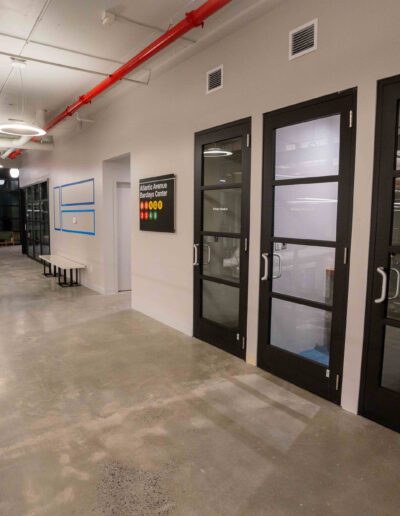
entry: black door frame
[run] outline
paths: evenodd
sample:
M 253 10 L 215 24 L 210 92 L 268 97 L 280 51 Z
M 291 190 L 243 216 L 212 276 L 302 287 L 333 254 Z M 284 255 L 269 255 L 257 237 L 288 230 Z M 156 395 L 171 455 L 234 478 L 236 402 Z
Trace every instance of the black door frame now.
M 25 192 L 24 188 L 19 188 L 20 207 L 21 235 L 21 239 L 22 253 L 27 255 L 27 245 L 28 247 L 27 238 L 27 224 L 26 211 L 25 196 Z
M 39 186 L 39 198 L 38 202 L 40 206 L 40 215 L 41 215 L 39 223 L 40 231 L 40 237 L 39 241 L 41 250 L 41 254 L 43 254 L 42 250 L 43 240 L 43 226 L 41 204 L 42 204 L 41 191 L 40 186 L 45 183 L 47 184 L 48 219 L 49 235 L 49 252 L 51 252 L 51 229 L 50 220 L 51 222 L 50 213 L 50 186 L 48 178 L 47 180 L 35 182 L 25 186 L 20 189 L 20 197 L 23 201 L 23 207 L 22 220 L 24 231 L 24 239 L 25 241 L 22 248 L 22 253 L 27 255 L 27 256 L 35 261 L 42 262 L 36 255 L 35 250 L 35 241 L 33 238 L 33 256 L 29 254 L 29 240 L 27 235 L 28 233 L 28 221 L 26 215 L 26 210 L 27 206 L 26 201 L 26 192 L 35 186 Z M 31 228 L 31 232 L 33 235 L 33 230 L 34 214 L 32 214 Z M 33 205 L 34 201 L 32 199 L 30 204 Z
M 397 423 L 392 413 L 393 401 L 400 407 L 400 394 L 385 388 L 380 385 L 384 345 L 384 333 L 386 318 L 387 298 L 384 303 L 378 305 L 373 302 L 379 296 L 381 287 L 376 272 L 377 265 L 387 265 L 387 260 L 379 256 L 380 252 L 388 253 L 388 248 L 400 247 L 391 245 L 392 215 L 392 201 L 394 176 L 393 164 L 397 142 L 397 128 L 399 123 L 397 109 L 393 112 L 393 102 L 399 102 L 400 96 L 400 74 L 386 79 L 379 80 L 377 84 L 376 123 L 375 133 L 373 189 L 367 289 L 364 330 L 363 349 L 359 402 L 359 413 L 364 416 L 392 429 L 400 432 L 399 416 Z M 400 323 L 390 319 L 390 326 L 400 327 Z M 391 177 L 389 173 L 388 162 L 392 161 Z M 388 201 L 381 204 L 382 195 Z M 393 123 L 392 131 L 387 127 Z M 386 105 L 385 101 L 387 95 L 389 101 Z M 390 187 L 386 182 L 390 178 Z M 383 224 L 383 231 L 379 228 Z M 390 188 L 390 198 L 388 193 Z
M 241 206 L 241 234 L 229 234 L 218 233 L 218 236 L 236 237 L 240 239 L 240 287 L 239 328 L 232 330 L 221 324 L 201 318 L 202 300 L 201 280 L 208 277 L 201 275 L 203 252 L 198 252 L 199 265 L 193 267 L 194 271 L 193 277 L 194 281 L 193 330 L 194 337 L 203 340 L 240 358 L 245 359 L 247 343 L 248 270 L 250 211 L 250 185 L 251 163 L 251 116 L 195 133 L 195 177 L 194 200 L 194 244 L 201 242 L 201 238 L 205 233 L 210 236 L 211 232 L 202 232 L 203 209 L 202 192 L 209 187 L 203 185 L 203 145 L 242 136 L 242 160 L 243 168 L 247 173 L 242 175 L 242 183 L 236 187 L 241 186 L 242 193 Z M 228 281 L 212 278 L 214 282 L 230 285 Z M 229 186 L 234 188 L 235 184 Z
M 355 151 L 357 88 L 342 91 L 264 114 L 263 153 L 262 210 L 262 221 L 267 221 L 268 227 L 267 232 L 262 222 L 261 233 L 259 316 L 258 341 L 258 366 L 268 371 L 335 403 L 340 405 L 346 325 L 352 221 Z M 336 241 L 331 243 L 336 250 L 334 295 L 332 307 L 330 362 L 328 367 L 321 365 L 279 348 L 270 346 L 271 296 L 271 283 L 273 260 L 269 260 L 269 278 L 267 282 L 261 281 L 264 271 L 263 252 L 269 252 L 273 243 L 283 238 L 273 238 L 274 185 L 279 184 L 288 184 L 326 182 L 333 181 L 334 177 L 307 178 L 288 180 L 274 180 L 275 150 L 275 129 L 335 114 L 341 114 L 340 181 L 338 175 L 338 197 L 342 210 L 338 206 L 337 219 L 337 234 Z M 327 245 L 326 241 L 293 239 L 292 243 L 311 245 Z M 298 298 L 274 294 L 274 297 L 293 301 Z M 326 305 L 310 302 L 309 306 L 327 309 Z M 285 242 L 291 243 L 291 238 L 284 238 Z

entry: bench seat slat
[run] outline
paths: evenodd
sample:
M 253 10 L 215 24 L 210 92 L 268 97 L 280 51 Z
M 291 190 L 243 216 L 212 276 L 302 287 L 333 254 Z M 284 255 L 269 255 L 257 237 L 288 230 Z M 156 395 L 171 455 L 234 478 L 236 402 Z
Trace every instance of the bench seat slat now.
M 86 265 L 80 263 L 58 255 L 39 255 L 40 259 L 50 264 L 63 269 L 85 269 Z

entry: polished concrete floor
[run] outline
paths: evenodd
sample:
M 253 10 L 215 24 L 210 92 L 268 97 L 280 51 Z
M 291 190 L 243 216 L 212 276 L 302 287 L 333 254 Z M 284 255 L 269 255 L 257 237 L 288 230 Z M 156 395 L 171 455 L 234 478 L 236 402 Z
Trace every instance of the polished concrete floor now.
M 59 516 L 196 515 L 268 515 L 272 516 L 307 515 L 391 516 L 400 514 L 400 435 L 352 414 L 265 373 L 211 346 L 183 335 L 129 308 L 129 294 L 102 296 L 84 288 L 60 289 L 53 280 L 42 277 L 40 266 L 9 248 L 0 250 L 0 516 L 43 515 Z

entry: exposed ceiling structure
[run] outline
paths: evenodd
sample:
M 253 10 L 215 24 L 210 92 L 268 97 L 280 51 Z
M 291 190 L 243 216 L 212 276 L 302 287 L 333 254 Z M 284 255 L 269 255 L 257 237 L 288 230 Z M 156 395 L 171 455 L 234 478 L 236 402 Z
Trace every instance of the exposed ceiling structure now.
M 12 118 L 19 118 L 23 107 L 25 120 L 34 121 L 36 110 L 44 109 L 48 120 L 141 50 L 171 26 L 184 17 L 185 13 L 199 7 L 204 0 L 111 0 L 0 0 L 0 123 Z M 153 79 L 154 73 L 170 62 L 186 57 L 214 39 L 222 36 L 278 4 L 282 0 L 234 0 L 208 20 L 204 28 L 196 28 L 146 63 L 142 68 L 129 75 L 116 88 L 123 89 L 143 87 Z M 22 70 L 11 66 L 14 58 L 26 59 L 26 67 Z M 107 92 L 95 103 L 100 106 L 112 101 L 112 94 Z

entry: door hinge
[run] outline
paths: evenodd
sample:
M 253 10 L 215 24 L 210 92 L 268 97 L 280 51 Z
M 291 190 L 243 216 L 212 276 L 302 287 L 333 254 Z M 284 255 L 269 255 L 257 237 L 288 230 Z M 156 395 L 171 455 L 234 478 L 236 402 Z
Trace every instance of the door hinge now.
M 343 261 L 344 265 L 347 265 L 348 257 L 348 248 L 346 247 L 344 248 L 344 252 Z
M 246 344 L 246 339 L 243 335 L 242 340 L 242 348 L 244 351 Z
M 246 137 L 246 146 L 249 147 L 250 147 L 250 134 L 247 134 Z
M 338 373 L 336 376 L 336 381 L 335 386 L 337 392 L 339 390 L 340 382 L 340 376 Z
M 247 252 L 248 250 L 248 240 L 247 236 L 244 240 L 244 251 Z
M 352 128 L 353 126 L 353 110 L 350 110 L 349 113 L 349 127 Z
M 236 335 L 236 340 L 239 341 L 240 339 L 240 335 L 238 332 Z
M 328 368 L 326 371 L 326 378 L 330 378 L 330 371 Z

